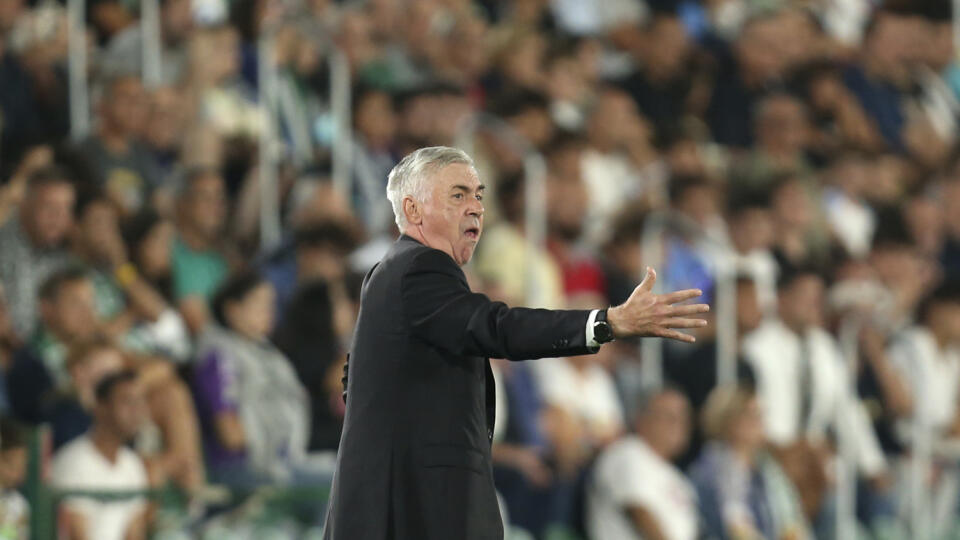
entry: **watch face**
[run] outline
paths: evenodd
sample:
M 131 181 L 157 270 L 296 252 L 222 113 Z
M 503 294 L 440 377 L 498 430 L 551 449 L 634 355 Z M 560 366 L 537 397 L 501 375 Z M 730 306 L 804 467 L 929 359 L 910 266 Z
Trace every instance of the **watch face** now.
M 594 324 L 594 339 L 598 342 L 604 343 L 611 341 L 612 337 L 612 330 L 609 324 L 605 321 L 599 321 Z

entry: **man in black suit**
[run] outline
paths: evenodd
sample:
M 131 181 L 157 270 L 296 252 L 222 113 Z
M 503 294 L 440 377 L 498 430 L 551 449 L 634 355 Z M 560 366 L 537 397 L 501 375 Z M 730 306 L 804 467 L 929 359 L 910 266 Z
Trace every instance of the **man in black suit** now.
M 459 150 L 443 146 L 419 149 L 404 158 L 389 174 L 387 193 L 403 235 L 364 279 L 360 312 L 351 349 L 346 394 L 346 414 L 324 534 L 330 540 L 502 540 L 503 529 L 491 472 L 491 447 L 494 413 L 494 387 L 488 356 L 517 360 L 587 354 L 618 336 L 658 336 L 692 342 L 693 338 L 676 330 L 706 325 L 696 314 L 708 311 L 707 305 L 673 305 L 701 295 L 697 289 L 659 295 L 651 293 L 655 276 L 652 268 L 625 304 L 605 310 L 571 311 L 512 308 L 471 291 L 460 267 L 470 261 L 483 225 L 482 186 L 469 156 Z

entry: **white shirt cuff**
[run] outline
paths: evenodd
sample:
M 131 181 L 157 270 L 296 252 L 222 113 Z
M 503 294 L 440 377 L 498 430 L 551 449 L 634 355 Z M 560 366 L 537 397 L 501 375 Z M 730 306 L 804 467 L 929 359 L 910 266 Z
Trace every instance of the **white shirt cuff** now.
M 595 340 L 593 328 L 599 309 L 594 309 L 590 314 L 587 320 L 585 332 L 586 341 L 585 339 L 587 348 L 594 352 L 596 352 L 600 348 L 601 344 Z

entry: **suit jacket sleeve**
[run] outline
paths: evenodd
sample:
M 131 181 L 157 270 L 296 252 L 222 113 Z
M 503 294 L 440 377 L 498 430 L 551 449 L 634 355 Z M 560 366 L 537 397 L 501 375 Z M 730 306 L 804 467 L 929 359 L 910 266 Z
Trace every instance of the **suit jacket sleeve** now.
M 402 293 L 403 309 L 413 335 L 436 347 L 458 355 L 503 358 L 514 360 L 579 355 L 595 352 L 587 347 L 585 328 L 590 311 L 582 310 L 556 310 L 511 308 L 500 302 L 494 302 L 482 294 L 471 292 L 462 271 L 448 255 L 438 250 L 423 250 L 415 256 L 402 280 Z

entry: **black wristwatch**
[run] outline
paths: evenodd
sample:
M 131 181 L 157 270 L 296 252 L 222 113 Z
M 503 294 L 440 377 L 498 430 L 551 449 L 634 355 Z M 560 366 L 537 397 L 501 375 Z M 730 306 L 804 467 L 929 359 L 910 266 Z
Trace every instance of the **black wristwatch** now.
M 614 337 L 612 328 L 607 319 L 607 309 L 602 309 L 597 312 L 593 326 L 594 340 L 601 344 L 607 343 L 613 341 Z

